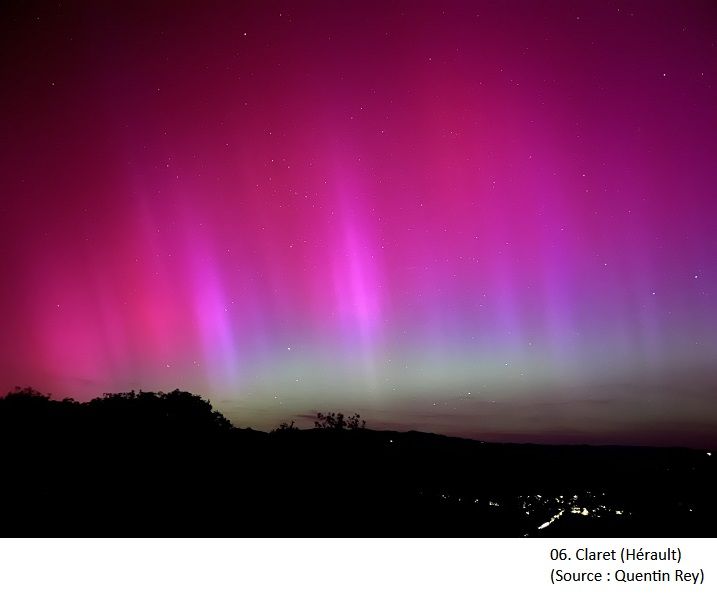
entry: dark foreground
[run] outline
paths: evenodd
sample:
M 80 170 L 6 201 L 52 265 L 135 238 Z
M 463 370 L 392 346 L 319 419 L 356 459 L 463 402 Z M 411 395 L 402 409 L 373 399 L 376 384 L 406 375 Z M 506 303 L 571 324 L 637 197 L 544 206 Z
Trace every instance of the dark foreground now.
M 493 444 L 415 432 L 402 433 L 329 427 L 325 429 L 260 432 L 235 428 L 206 402 L 188 393 L 113 395 L 87 403 L 51 401 L 35 392 L 17 391 L 0 400 L 0 536 L 469 536 L 714 537 L 717 533 L 714 484 L 717 458 L 704 451 L 683 449 Z

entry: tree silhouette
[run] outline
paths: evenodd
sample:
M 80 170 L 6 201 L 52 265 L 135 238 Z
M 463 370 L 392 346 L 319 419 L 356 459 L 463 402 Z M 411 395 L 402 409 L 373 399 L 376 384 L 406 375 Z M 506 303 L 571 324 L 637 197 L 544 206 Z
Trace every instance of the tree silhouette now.
M 276 428 L 271 431 L 273 433 L 281 433 L 294 432 L 300 430 L 295 425 L 295 421 L 293 420 L 289 423 L 283 422 Z
M 32 429 L 42 430 L 46 433 L 57 431 L 71 420 L 72 429 L 83 427 L 90 432 L 119 434 L 144 433 L 148 435 L 157 435 L 170 432 L 192 435 L 226 432 L 233 429 L 233 425 L 219 412 L 214 410 L 209 402 L 196 395 L 176 389 L 168 393 L 160 392 L 132 391 L 121 393 L 107 393 L 86 403 L 79 403 L 70 398 L 57 401 L 31 387 L 17 388 L 0 398 L 0 428 L 8 432 Z
M 365 428 L 366 420 L 361 420 L 360 416 L 357 412 L 352 416 L 346 418 L 342 412 L 336 413 L 332 412 L 324 414 L 318 411 L 314 425 L 316 429 L 342 430 L 356 430 Z

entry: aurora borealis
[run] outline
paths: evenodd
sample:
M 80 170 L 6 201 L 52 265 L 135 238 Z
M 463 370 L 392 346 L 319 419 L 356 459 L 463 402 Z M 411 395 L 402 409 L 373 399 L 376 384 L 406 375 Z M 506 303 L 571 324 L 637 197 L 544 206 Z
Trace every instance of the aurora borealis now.
M 342 3 L 154 3 L 4 8 L 0 80 L 3 129 L 0 223 L 1 392 L 20 384 L 84 400 L 110 390 L 181 388 L 202 394 L 238 425 L 266 428 L 317 410 L 359 411 L 375 427 L 412 428 L 496 440 L 648 443 L 704 446 L 717 440 L 717 10 L 712 2 L 590 2 Z

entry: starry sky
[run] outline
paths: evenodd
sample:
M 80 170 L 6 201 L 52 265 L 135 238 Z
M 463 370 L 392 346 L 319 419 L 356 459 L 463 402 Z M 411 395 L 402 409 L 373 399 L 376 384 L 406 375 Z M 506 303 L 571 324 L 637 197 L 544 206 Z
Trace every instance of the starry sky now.
M 317 410 L 359 411 L 371 427 L 422 430 L 493 440 L 708 445 L 717 442 L 717 12 L 713 2 L 369 2 L 17 3 L 2 8 L 0 214 L 0 392 L 21 384 L 84 401 L 105 392 L 180 388 L 202 394 L 238 425 L 266 429 L 293 418 L 303 427 Z

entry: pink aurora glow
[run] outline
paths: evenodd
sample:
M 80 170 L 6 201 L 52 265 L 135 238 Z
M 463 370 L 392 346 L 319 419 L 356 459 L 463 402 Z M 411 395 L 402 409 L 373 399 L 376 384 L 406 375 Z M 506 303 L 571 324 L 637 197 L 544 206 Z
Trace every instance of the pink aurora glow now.
M 716 429 L 717 251 L 717 118 L 715 10 L 708 4 L 625 7 L 620 3 L 548 4 L 530 2 L 504 6 L 384 4 L 262 5 L 127 10 L 48 8 L 38 23 L 28 14 L 15 15 L 3 62 L 3 113 L 9 129 L 3 149 L 0 257 L 2 326 L 0 386 L 23 384 L 84 399 L 109 390 L 181 387 L 207 395 L 239 424 L 263 427 L 316 408 L 357 409 L 380 425 L 413 427 L 493 438 L 701 443 Z

